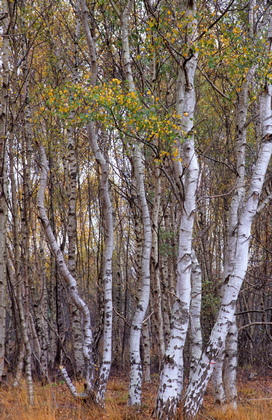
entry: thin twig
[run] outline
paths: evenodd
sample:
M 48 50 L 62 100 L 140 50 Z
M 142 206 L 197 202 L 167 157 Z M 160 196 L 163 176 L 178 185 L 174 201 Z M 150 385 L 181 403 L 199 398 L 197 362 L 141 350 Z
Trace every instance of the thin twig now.
M 131 325 L 124 316 L 119 313 L 114 307 L 113 310 L 117 316 L 121 318 L 130 328 L 131 326 Z
M 256 398 L 246 399 L 246 401 L 257 401 L 268 400 L 272 400 L 272 396 L 271 398 L 266 397 L 268 398 L 262 397 L 264 398 Z
M 271 390 L 268 388 L 264 386 L 259 382 L 256 383 L 263 389 L 269 392 L 270 393 L 272 393 L 272 390 Z
M 202 75 L 207 81 L 216 92 L 225 99 L 232 103 L 231 99 L 227 96 L 212 82 L 208 76 L 208 75 L 205 74 L 200 67 L 201 66 L 197 66 L 198 69 Z
M 197 416 L 201 417 L 207 420 L 216 420 L 214 417 L 210 416 L 208 417 L 200 413 L 198 413 Z
M 143 324 L 147 322 L 151 317 L 154 313 L 154 311 L 153 311 L 143 320 Z
M 272 322 L 252 322 L 252 323 L 244 325 L 239 328 L 239 332 L 240 331 L 249 327 L 256 325 L 272 325 Z
M 231 194 L 236 188 L 236 184 L 231 190 L 226 193 L 218 194 L 217 195 L 205 196 L 200 197 L 197 201 L 198 202 L 204 199 L 211 199 L 227 196 Z

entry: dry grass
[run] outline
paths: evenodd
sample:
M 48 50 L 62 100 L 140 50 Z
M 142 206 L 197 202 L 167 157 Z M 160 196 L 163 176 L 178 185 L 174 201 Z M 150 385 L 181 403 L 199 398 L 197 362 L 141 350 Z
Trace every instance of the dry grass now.
M 221 407 L 214 407 L 211 394 L 209 391 L 207 394 L 203 411 L 203 417 L 199 416 L 199 419 L 220 420 L 272 420 L 272 377 L 260 378 L 251 381 L 249 380 L 245 380 L 244 377 L 240 376 L 238 382 L 238 409 L 235 411 Z
M 110 380 L 107 393 L 106 406 L 106 410 L 104 411 L 93 408 L 86 408 L 75 402 L 64 384 L 60 383 L 45 386 L 35 385 L 35 403 L 34 407 L 30 408 L 27 402 L 27 395 L 24 383 L 20 389 L 6 388 L 1 388 L 0 393 L 0 419 L 7 420 L 107 420 L 147 420 L 152 418 L 152 411 L 155 399 L 158 378 L 154 377 L 152 383 L 144 385 L 143 394 L 143 404 L 140 410 L 128 408 L 126 404 L 128 392 L 128 381 L 125 376 L 119 375 Z M 223 412 L 223 410 L 213 405 L 211 393 L 208 391 L 205 400 L 204 407 L 197 419 L 222 420 L 272 420 L 272 378 L 259 378 L 258 380 L 243 382 L 241 377 L 239 383 L 239 405 L 238 410 L 234 412 L 230 410 Z M 182 415 L 180 414 L 177 418 L 182 419 Z M 78 384 L 79 390 L 83 384 Z

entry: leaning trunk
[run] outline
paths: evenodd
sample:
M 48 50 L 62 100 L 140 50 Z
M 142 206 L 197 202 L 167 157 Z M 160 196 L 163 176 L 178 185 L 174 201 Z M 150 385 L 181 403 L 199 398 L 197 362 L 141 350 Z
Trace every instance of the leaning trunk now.
M 235 257 L 235 262 L 232 273 L 225 279 L 224 292 L 217 320 L 211 334 L 209 342 L 201 357 L 196 370 L 191 380 L 187 390 L 184 408 L 186 419 L 194 418 L 202 402 L 203 396 L 212 373 L 214 365 L 220 353 L 220 350 L 225 344 L 226 337 L 228 333 L 230 324 L 233 323 L 238 295 L 240 290 L 246 273 L 248 260 L 248 254 L 251 226 L 256 213 L 265 175 L 270 159 L 272 151 L 272 122 L 270 106 L 271 96 L 269 88 L 269 119 L 270 123 L 268 125 L 268 119 L 263 120 L 267 123 L 260 147 L 259 155 L 257 160 L 250 187 L 244 200 L 239 219 Z

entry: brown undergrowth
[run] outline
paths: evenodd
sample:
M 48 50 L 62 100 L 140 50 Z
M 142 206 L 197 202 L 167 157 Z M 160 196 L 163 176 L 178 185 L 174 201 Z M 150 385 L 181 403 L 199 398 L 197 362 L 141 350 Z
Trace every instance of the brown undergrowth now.
M 105 411 L 94 408 L 87 408 L 75 402 L 64 384 L 60 382 L 52 383 L 45 386 L 35 384 L 35 404 L 32 408 L 28 405 L 25 383 L 18 389 L 6 386 L 0 388 L 0 419 L 7 420 L 109 420 L 151 420 L 158 382 L 158 376 L 154 375 L 151 383 L 143 385 L 143 404 L 139 410 L 127 408 L 128 384 L 127 376 L 118 374 L 112 377 L 108 387 Z M 206 394 L 203 407 L 197 418 L 213 420 L 272 420 L 272 377 L 259 377 L 252 380 L 244 380 L 241 375 L 238 382 L 239 393 L 238 410 L 234 412 L 230 410 L 224 412 L 223 408 L 214 406 L 212 396 L 209 388 Z M 79 383 L 77 385 L 79 391 L 83 388 L 83 384 Z M 182 420 L 182 414 L 178 413 L 178 419 Z

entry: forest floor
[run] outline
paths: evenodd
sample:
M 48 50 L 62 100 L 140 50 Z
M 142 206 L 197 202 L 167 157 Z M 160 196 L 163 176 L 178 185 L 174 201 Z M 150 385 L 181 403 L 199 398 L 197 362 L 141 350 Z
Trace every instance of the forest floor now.
M 139 412 L 127 407 L 128 383 L 127 375 L 115 374 L 110 379 L 107 392 L 105 411 L 99 411 L 93 408 L 87 408 L 76 402 L 71 395 L 62 381 L 43 386 L 35 384 L 35 405 L 31 409 L 28 405 L 25 385 L 18 389 L 6 387 L 0 387 L 0 419 L 7 420 L 109 420 L 147 420 L 152 418 L 152 412 L 154 405 L 158 382 L 158 375 L 153 375 L 151 383 L 145 384 L 143 388 L 143 404 Z M 239 395 L 238 402 L 239 406 L 237 412 L 229 411 L 223 413 L 222 409 L 214 407 L 211 389 L 207 390 L 204 401 L 204 405 L 197 419 L 220 420 L 272 420 L 272 374 L 265 376 L 256 376 L 253 380 L 249 380 L 245 375 L 239 375 L 238 384 L 238 391 Z M 83 388 L 83 384 L 77 383 L 79 393 Z M 178 419 L 182 419 L 182 414 L 178 413 Z

